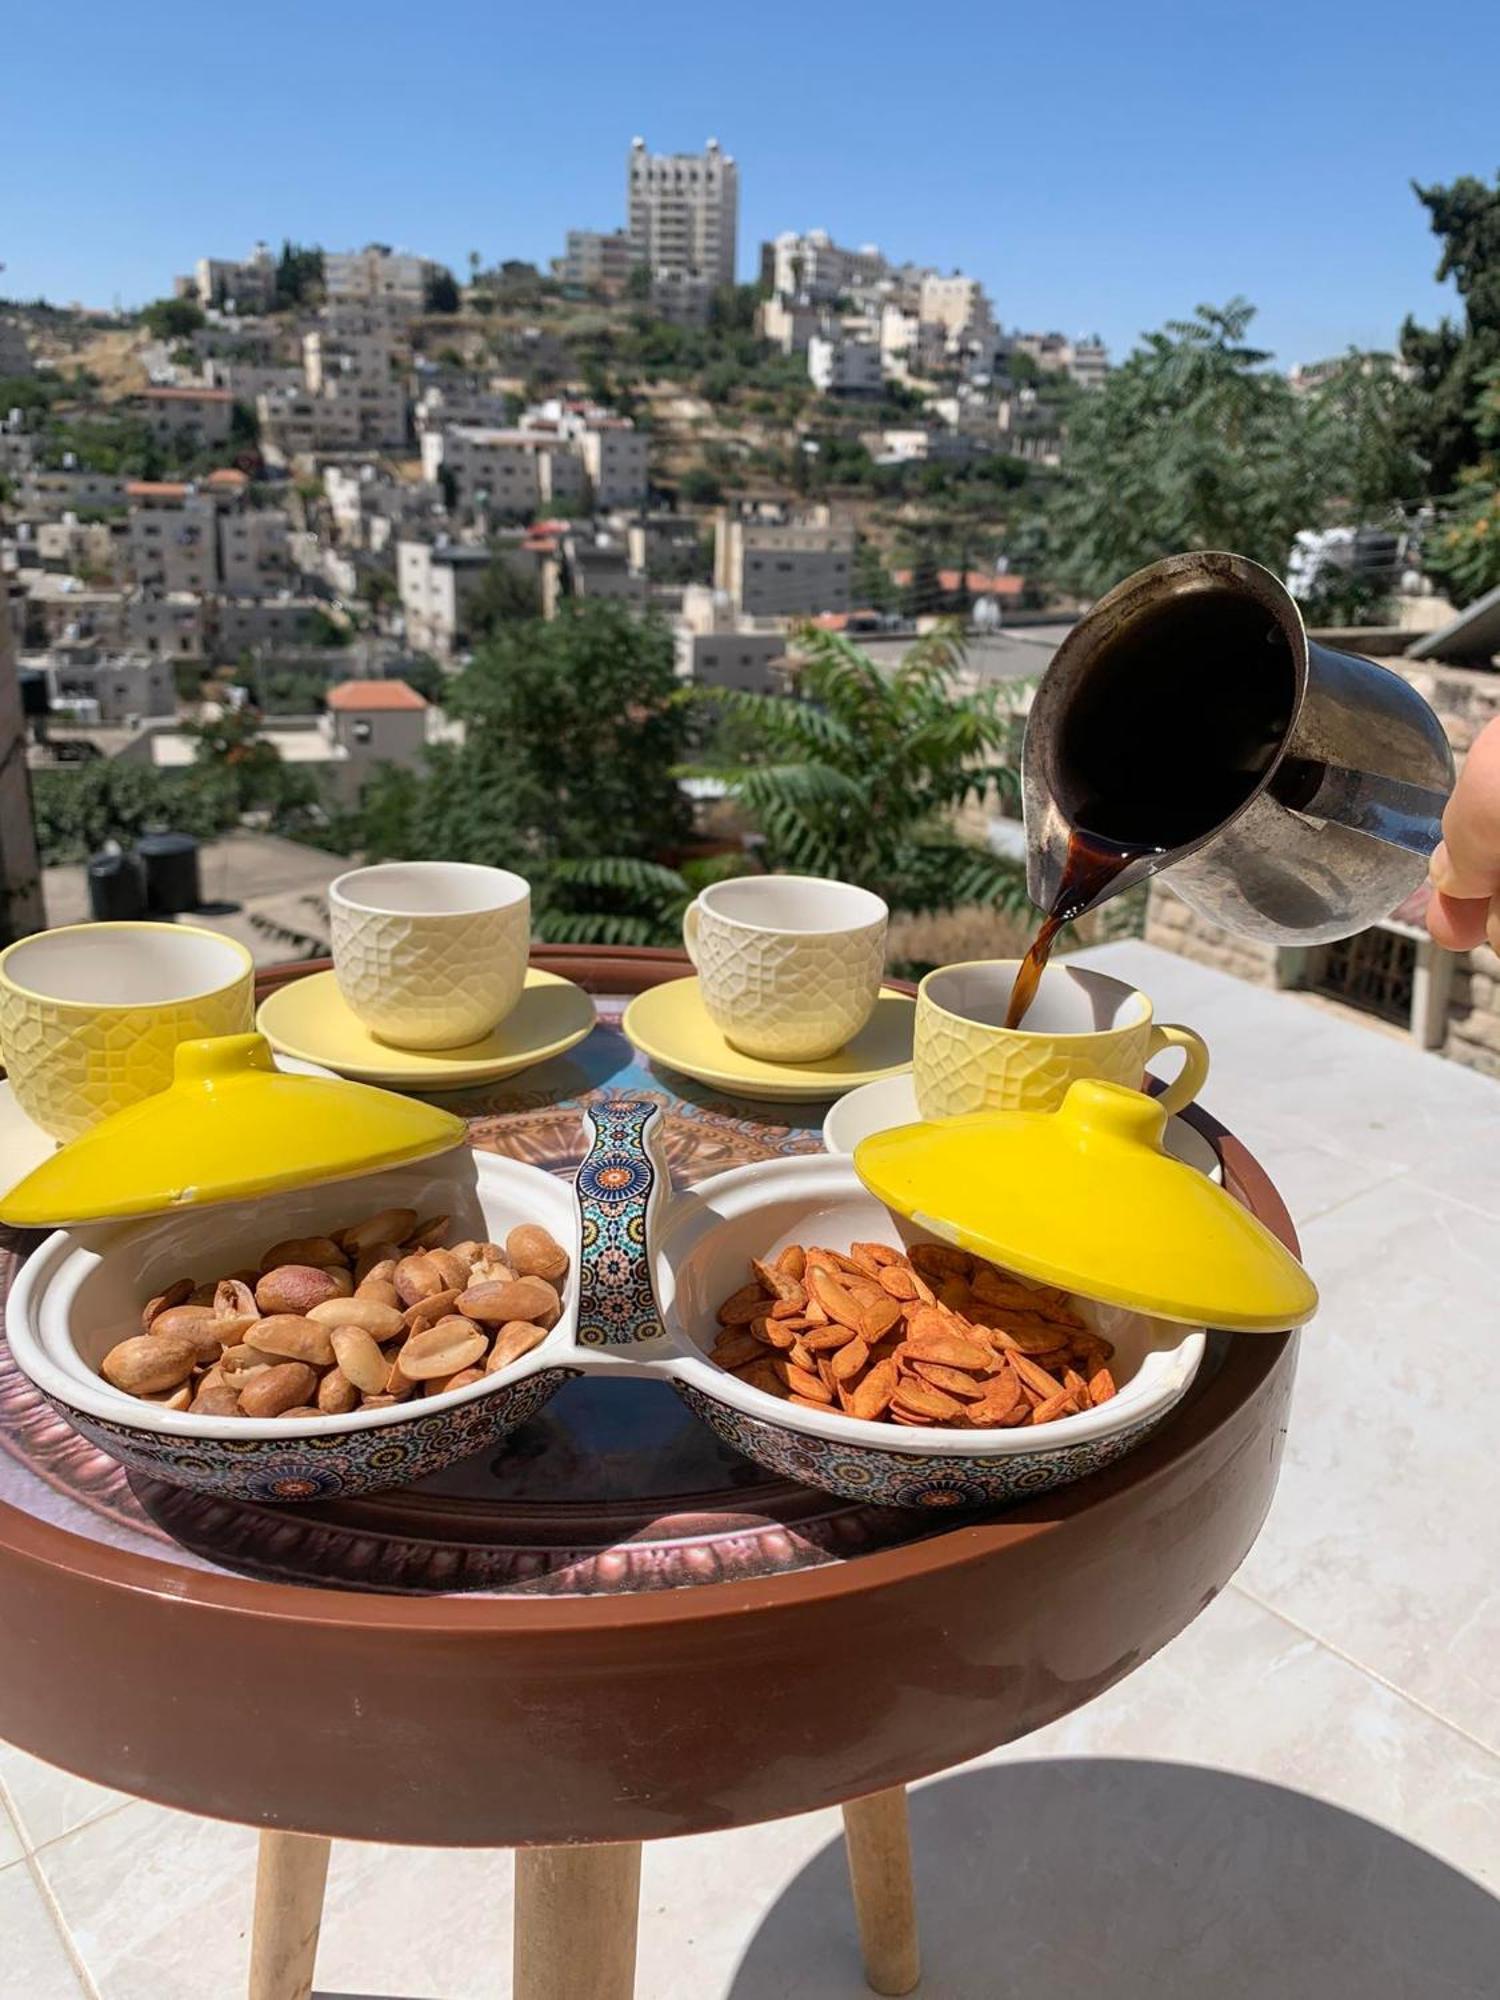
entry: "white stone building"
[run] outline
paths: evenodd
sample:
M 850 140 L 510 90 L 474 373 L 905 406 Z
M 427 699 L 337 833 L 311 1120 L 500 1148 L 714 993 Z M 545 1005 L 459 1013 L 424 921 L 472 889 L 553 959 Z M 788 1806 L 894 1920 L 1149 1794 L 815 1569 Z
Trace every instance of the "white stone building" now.
M 641 138 L 634 139 L 627 161 L 627 231 L 636 261 L 653 271 L 668 270 L 703 275 L 711 285 L 729 285 L 735 281 L 738 215 L 738 167 L 711 138 L 702 154 L 652 155 Z
M 360 251 L 324 254 L 324 290 L 328 301 L 383 301 L 420 311 L 424 303 L 427 283 L 440 267 L 433 261 L 373 244 Z
M 851 338 L 841 333 L 812 335 L 807 350 L 809 378 L 821 394 L 878 396 L 882 388 L 883 374 L 881 349 L 875 342 Z
M 127 487 L 129 560 L 133 579 L 143 589 L 168 593 L 189 592 L 204 595 L 216 591 L 220 583 L 217 500 L 191 483 L 173 481 L 134 481 Z
M 649 486 L 647 438 L 627 418 L 596 416 L 578 419 L 572 433 L 592 489 L 593 502 L 598 509 L 636 505 L 645 500 Z
M 829 304 L 843 297 L 856 298 L 891 277 L 891 266 L 877 247 L 871 244 L 852 250 L 836 245 L 825 230 L 781 233 L 772 244 L 772 281 L 775 292 L 787 298 Z
M 492 560 L 489 549 L 451 543 L 402 540 L 397 543 L 397 586 L 405 622 L 405 638 L 412 650 L 428 652 L 447 660 L 468 638 L 467 611 Z
M 266 243 L 258 241 L 246 261 L 202 258 L 196 263 L 192 284 L 198 303 L 206 309 L 223 310 L 231 306 L 236 314 L 255 314 L 270 310 L 275 304 L 277 262 Z
M 639 261 L 629 231 L 601 232 L 569 229 L 566 238 L 565 254 L 555 267 L 561 282 L 566 286 L 618 296 L 626 287 L 632 270 Z
M 421 448 L 424 479 L 437 486 L 452 482 L 455 505 L 470 511 L 480 509 L 497 518 L 525 519 L 554 502 L 581 499 L 584 489 L 584 463 L 567 440 L 551 432 L 523 428 L 497 429 L 460 425 L 422 433 Z
M 176 690 L 169 660 L 147 654 L 117 653 L 90 643 L 59 646 L 47 659 L 46 670 L 50 706 L 79 710 L 79 720 L 103 726 L 117 726 L 143 719 L 176 716 Z
M 756 315 L 756 332 L 786 355 L 806 353 L 810 341 L 822 325 L 823 313 L 819 307 L 777 293 L 758 304 Z
M 956 273 L 949 276 L 930 273 L 922 278 L 918 304 L 919 320 L 943 326 L 950 350 L 968 341 L 989 341 L 996 331 L 993 309 L 979 281 Z

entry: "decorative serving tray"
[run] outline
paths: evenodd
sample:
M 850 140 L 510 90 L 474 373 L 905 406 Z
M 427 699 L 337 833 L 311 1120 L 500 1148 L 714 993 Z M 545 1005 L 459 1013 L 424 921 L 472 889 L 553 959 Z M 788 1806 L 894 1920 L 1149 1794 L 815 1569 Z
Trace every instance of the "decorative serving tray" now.
M 51 1410 L 0 1346 L 0 1502 L 92 1540 L 165 1562 L 317 1587 L 410 1594 L 589 1595 L 661 1591 L 824 1566 L 940 1533 L 949 1524 L 931 1513 L 859 1505 L 780 1479 L 718 1442 L 664 1381 L 570 1381 L 503 1445 L 424 1481 L 382 1494 L 283 1507 L 225 1500 L 127 1474 Z M 589 958 L 598 1013 L 595 1031 L 568 1054 L 511 1079 L 435 1099 L 469 1118 L 472 1144 L 572 1178 L 585 1152 L 581 1109 L 604 1093 L 626 1090 L 662 1106 L 667 1155 L 676 1187 L 770 1156 L 818 1153 L 825 1103 L 760 1105 L 728 1098 L 640 1062 L 619 1030 L 624 1004 L 633 992 L 680 969 L 675 954 L 600 953 Z M 29 1244 L 13 1239 L 0 1247 L 0 1298 Z

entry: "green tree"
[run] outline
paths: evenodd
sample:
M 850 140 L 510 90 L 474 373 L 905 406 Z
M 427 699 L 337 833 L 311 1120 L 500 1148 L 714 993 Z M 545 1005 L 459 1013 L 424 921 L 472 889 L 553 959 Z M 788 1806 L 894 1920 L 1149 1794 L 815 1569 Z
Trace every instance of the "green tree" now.
M 247 705 L 184 726 L 184 732 L 195 745 L 195 764 L 228 780 L 238 815 L 264 811 L 279 829 L 319 802 L 316 781 L 309 773 L 287 768 L 274 744 L 262 737 L 260 713 Z
M 205 324 L 205 315 L 196 300 L 175 297 L 161 299 L 148 304 L 142 311 L 142 318 L 149 330 L 159 339 L 182 339 Z
M 1500 362 L 1500 174 L 1494 187 L 1466 174 L 1448 185 L 1412 185 L 1443 248 L 1435 277 L 1454 281 L 1465 310 L 1461 326 L 1445 317 L 1436 328 L 1421 328 L 1409 316 L 1401 329 L 1401 355 L 1414 374 L 1418 394 L 1411 403 L 1411 440 L 1428 464 L 1432 491 L 1445 494 L 1456 486 L 1460 472 L 1479 461 L 1487 448 L 1478 426 L 1483 377 Z
M 233 827 L 239 816 L 237 786 L 224 771 L 198 768 L 182 773 L 163 773 L 143 764 L 102 760 L 74 770 L 39 770 L 32 775 L 33 811 L 41 860 L 48 866 L 78 863 L 112 839 L 127 846 L 146 831 L 168 829 L 210 839 Z
M 625 297 L 631 301 L 644 302 L 649 301 L 652 288 L 651 270 L 644 264 L 633 265 L 628 274 L 625 287 Z
M 628 943 L 663 941 L 669 898 L 685 893 L 673 863 L 692 830 L 690 809 L 674 773 L 688 746 L 689 716 L 677 693 L 671 636 L 659 621 L 639 619 L 619 602 L 595 601 L 568 608 L 551 623 L 504 626 L 477 652 L 471 665 L 445 683 L 445 708 L 464 724 L 464 742 L 434 746 L 420 772 L 380 771 L 365 786 L 355 826 L 356 844 L 372 857 L 442 858 L 511 866 L 531 879 L 540 936 Z
M 1459 473 L 1455 494 L 1440 508 L 1438 525 L 1424 542 L 1423 559 L 1428 572 L 1443 584 L 1451 598 L 1462 607 L 1500 584 L 1500 368 L 1499 364 L 1480 377 L 1473 416 L 1475 438 L 1482 454 L 1478 462 Z
M 537 578 L 502 555 L 494 558 L 487 567 L 470 601 L 466 615 L 470 639 L 476 642 L 491 636 L 506 626 L 538 618 L 541 610 L 541 595 Z
M 693 774 L 725 782 L 763 833 L 771 867 L 845 879 L 869 887 L 897 911 L 931 911 L 982 901 L 1018 911 L 1027 905 L 1020 868 L 961 837 L 954 818 L 967 805 L 1016 804 L 1019 715 L 1014 684 L 992 683 L 975 693 L 960 690 L 963 646 L 951 628 L 939 628 L 911 646 L 896 669 L 884 670 L 844 636 L 813 630 L 800 634 L 791 696 L 765 696 L 734 690 L 700 690 L 698 698 L 725 716 L 745 749 L 737 762 L 701 765 Z
M 424 303 L 427 311 L 431 313 L 452 315 L 460 312 L 461 302 L 459 289 L 451 271 L 440 267 L 426 282 Z
M 314 246 L 305 246 L 284 240 L 277 268 L 275 287 L 275 305 L 280 310 L 314 302 L 321 295 L 324 281 L 324 259 L 322 250 Z
M 695 466 L 689 468 L 682 476 L 679 489 L 681 499 L 691 504 L 704 505 L 716 505 L 723 499 L 723 490 L 719 479 L 706 466 Z
M 1267 369 L 1269 355 L 1244 341 L 1255 309 L 1241 299 L 1222 307 L 1200 306 L 1192 317 L 1151 333 L 1097 391 L 1079 401 L 1052 510 L 1051 533 L 1059 579 L 1083 594 L 1097 595 L 1136 568 L 1181 549 L 1231 548 L 1279 571 L 1298 529 L 1318 523 L 1329 495 L 1331 470 L 1319 452 L 1319 439 L 1284 377 Z

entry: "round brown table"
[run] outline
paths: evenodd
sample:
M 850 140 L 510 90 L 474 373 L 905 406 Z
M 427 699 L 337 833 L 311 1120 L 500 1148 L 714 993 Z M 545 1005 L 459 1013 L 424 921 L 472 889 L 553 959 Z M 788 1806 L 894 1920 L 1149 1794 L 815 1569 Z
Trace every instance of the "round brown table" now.
M 1118 1465 L 1042 1499 L 978 1518 L 866 1509 L 792 1486 L 735 1457 L 653 1384 L 571 1384 L 500 1454 L 391 1495 L 282 1508 L 221 1502 L 125 1476 L 52 1414 L 0 1353 L 0 1735 L 104 1786 L 263 1830 L 251 1990 L 254 2000 L 301 2000 L 310 1990 L 329 1838 L 518 1849 L 516 1991 L 520 2000 L 618 2000 L 632 1991 L 639 1843 L 843 1805 L 868 1978 L 878 1991 L 909 1991 L 917 1971 L 903 1787 L 1016 1738 L 1086 1703 L 1175 1637 L 1223 1588 L 1259 1532 L 1276 1480 L 1297 1348 L 1293 1337 L 1214 1335 L 1194 1390 L 1158 1432 Z M 688 1182 L 755 1156 L 817 1150 L 824 1105 L 748 1105 L 637 1064 L 617 1025 L 625 995 L 689 969 L 679 953 L 576 948 L 535 954 L 597 994 L 599 1027 L 570 1057 L 446 1101 L 468 1112 L 473 1142 L 567 1171 L 583 1153 L 578 1104 L 621 1081 L 661 1097 L 675 1179 Z M 1265 1174 L 1234 1138 L 1197 1110 L 1236 1196 L 1293 1246 L 1287 1214 Z M 225 1690 L 278 1727 L 224 1729 Z M 2 1284 L 28 1246 L 14 1239 L 0 1258 Z

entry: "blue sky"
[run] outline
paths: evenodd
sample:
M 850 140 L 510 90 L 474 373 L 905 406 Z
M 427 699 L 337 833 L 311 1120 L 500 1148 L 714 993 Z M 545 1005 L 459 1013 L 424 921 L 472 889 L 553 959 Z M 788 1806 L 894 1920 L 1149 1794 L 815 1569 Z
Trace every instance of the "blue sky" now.
M 133 304 L 161 293 L 199 254 L 240 255 L 258 235 L 349 247 L 377 238 L 443 258 L 462 273 L 467 251 L 547 259 L 569 225 L 611 227 L 622 221 L 624 155 L 634 132 L 660 150 L 693 149 L 713 133 L 742 165 L 741 275 L 752 276 L 757 241 L 784 228 L 827 227 L 838 239 L 981 275 L 1005 324 L 1102 331 L 1118 354 L 1145 327 L 1240 292 L 1260 306 L 1257 334 L 1286 363 L 1391 340 L 1405 310 L 1433 318 L 1445 301 L 1432 279 L 1435 246 L 1408 183 L 1500 168 L 1500 8 L 1491 0 L 1453 0 L 1429 13 L 1377 0 L 1074 4 L 771 0 L 729 10 L 671 0 L 520 7 L 476 1 L 216 5 L 78 3 L 10 10 L 0 91 L 0 294 Z

